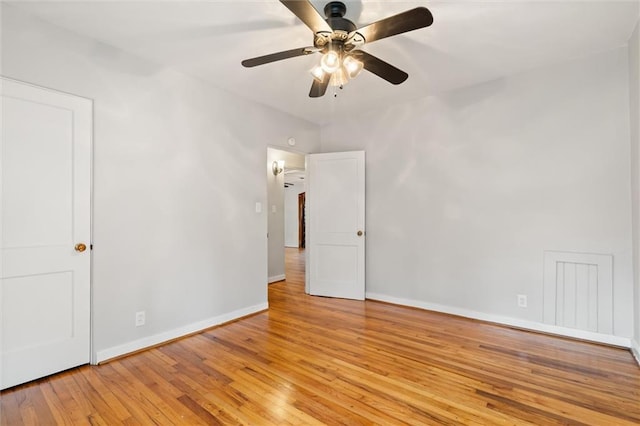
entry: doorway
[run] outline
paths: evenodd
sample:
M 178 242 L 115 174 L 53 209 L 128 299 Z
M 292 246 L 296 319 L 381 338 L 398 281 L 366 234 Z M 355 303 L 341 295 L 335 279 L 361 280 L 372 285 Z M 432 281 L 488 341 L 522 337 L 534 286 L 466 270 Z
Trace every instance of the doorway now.
M 305 252 L 305 291 L 312 295 L 363 300 L 365 296 L 365 152 L 359 151 L 302 155 L 268 147 L 268 198 L 269 202 L 268 221 L 268 271 L 269 283 L 286 279 L 285 264 L 285 239 L 282 232 L 285 228 L 285 219 L 296 228 L 296 232 L 289 232 L 289 245 Z M 305 248 L 300 248 L 299 224 L 300 194 L 305 192 L 304 222 Z M 296 180 L 291 179 L 297 175 L 304 184 L 301 189 L 293 190 Z M 285 204 L 291 207 L 285 208 L 284 198 L 292 200 Z M 288 209 L 294 214 L 284 215 Z M 295 166 L 296 156 L 300 166 Z M 304 176 L 299 175 L 305 167 Z
M 305 225 L 304 216 L 304 206 L 302 221 L 300 215 L 300 205 L 299 196 L 306 192 L 305 169 L 305 154 L 275 148 L 267 148 L 267 181 L 268 247 L 268 284 L 286 279 L 286 268 L 285 249 L 301 248 L 301 239 L 304 246 Z

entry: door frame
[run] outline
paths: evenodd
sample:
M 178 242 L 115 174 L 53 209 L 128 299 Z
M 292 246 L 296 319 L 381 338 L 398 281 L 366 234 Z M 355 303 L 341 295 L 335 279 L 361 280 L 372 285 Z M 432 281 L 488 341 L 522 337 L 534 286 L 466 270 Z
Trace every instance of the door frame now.
M 298 248 L 306 248 L 306 194 L 306 190 L 298 195 Z

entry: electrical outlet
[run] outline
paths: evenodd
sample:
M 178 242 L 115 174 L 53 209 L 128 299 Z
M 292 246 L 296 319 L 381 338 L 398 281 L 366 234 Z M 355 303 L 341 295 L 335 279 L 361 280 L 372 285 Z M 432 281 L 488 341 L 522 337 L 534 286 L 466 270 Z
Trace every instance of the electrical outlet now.
M 135 326 L 138 327 L 145 325 L 146 318 L 145 311 L 140 311 L 135 313 Z
M 517 301 L 518 307 L 523 308 L 527 308 L 527 295 L 523 295 L 519 294 L 521 295 L 517 295 Z

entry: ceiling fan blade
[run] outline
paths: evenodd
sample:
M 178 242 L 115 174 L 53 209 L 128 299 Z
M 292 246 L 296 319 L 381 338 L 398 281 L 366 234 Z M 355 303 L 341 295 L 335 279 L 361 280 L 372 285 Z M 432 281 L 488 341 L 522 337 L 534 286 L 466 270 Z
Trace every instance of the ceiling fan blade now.
M 308 0 L 280 0 L 287 8 L 312 30 L 314 34 L 321 32 L 326 32 L 331 33 L 333 30 L 321 15 Z
M 363 62 L 364 68 L 370 72 L 395 85 L 402 84 L 408 77 L 407 73 L 380 59 L 363 51 L 358 51 L 359 55 L 359 59 Z
M 321 97 L 325 94 L 330 81 L 331 75 L 329 74 L 325 74 L 321 82 L 314 78 L 312 84 L 309 94 L 309 97 L 315 98 L 317 97 Z
M 430 26 L 433 22 L 433 17 L 430 11 L 424 7 L 418 7 L 373 23 L 356 30 L 349 34 L 349 40 L 357 33 L 364 37 L 366 43 L 368 43 L 384 38 L 425 27 Z
M 244 60 L 240 63 L 245 67 L 253 67 L 277 61 L 299 56 L 307 55 L 315 52 L 320 50 L 314 47 L 304 47 L 275 53 L 253 58 Z

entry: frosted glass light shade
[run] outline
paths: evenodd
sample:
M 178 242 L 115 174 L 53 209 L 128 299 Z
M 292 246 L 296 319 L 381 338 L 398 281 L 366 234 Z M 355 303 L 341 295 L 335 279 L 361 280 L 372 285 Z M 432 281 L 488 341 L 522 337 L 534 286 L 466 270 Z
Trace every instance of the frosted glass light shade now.
M 352 79 L 358 76 L 361 71 L 362 71 L 364 64 L 360 61 L 356 59 L 351 56 L 348 56 L 344 59 L 343 64 L 344 68 L 349 79 Z
M 340 67 L 340 59 L 339 54 L 333 51 L 330 51 L 322 56 L 321 62 L 321 66 L 324 71 L 331 74 L 338 70 Z
M 331 79 L 329 83 L 330 86 L 335 86 L 339 87 L 345 85 L 349 81 L 347 77 L 346 73 L 343 67 L 340 67 L 338 70 L 331 75 Z
M 322 82 L 326 74 L 326 73 L 323 68 L 319 65 L 315 67 L 310 71 L 310 72 L 314 79 L 318 81 L 318 82 Z

